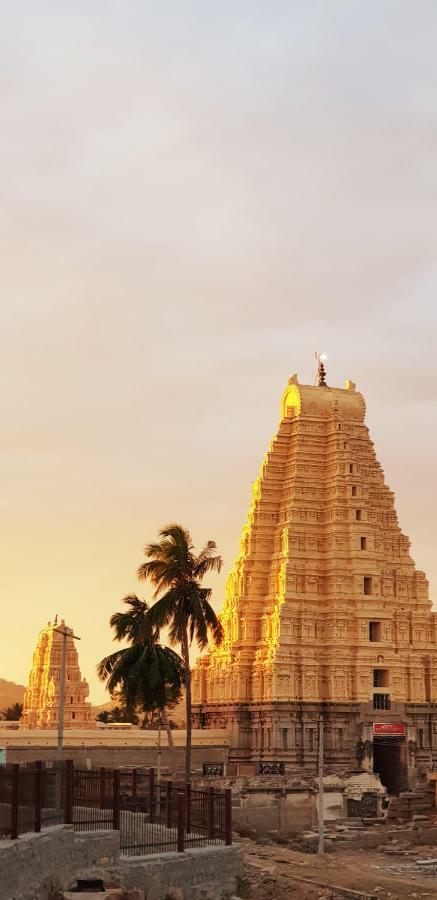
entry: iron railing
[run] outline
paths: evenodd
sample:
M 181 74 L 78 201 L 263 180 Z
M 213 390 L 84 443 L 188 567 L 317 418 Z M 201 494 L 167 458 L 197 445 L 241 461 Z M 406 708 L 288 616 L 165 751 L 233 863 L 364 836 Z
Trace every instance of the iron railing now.
M 184 848 L 215 844 L 230 844 L 232 840 L 232 826 L 231 791 L 214 789 L 198 790 L 191 786 L 167 781 L 158 783 L 154 769 L 76 769 L 70 760 L 58 766 L 39 762 L 25 765 L 8 765 L 0 767 L 0 838 L 16 840 L 23 833 L 38 832 L 52 824 L 71 823 L 76 831 L 115 830 L 120 831 L 120 848 L 123 855 L 131 856 L 170 851 L 184 852 Z

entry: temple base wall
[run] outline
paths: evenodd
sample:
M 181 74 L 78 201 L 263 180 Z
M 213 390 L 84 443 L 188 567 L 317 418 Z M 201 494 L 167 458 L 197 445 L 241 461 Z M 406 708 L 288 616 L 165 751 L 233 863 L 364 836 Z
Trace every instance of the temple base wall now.
M 392 703 L 390 710 L 374 710 L 371 704 L 352 702 L 323 703 L 311 702 L 264 702 L 249 704 L 211 704 L 193 707 L 193 725 L 202 728 L 226 729 L 230 743 L 229 762 L 240 766 L 253 765 L 259 768 L 260 763 L 283 762 L 287 773 L 299 772 L 316 773 L 318 765 L 319 723 L 323 713 L 323 743 L 325 772 L 340 773 L 363 771 L 379 771 L 374 766 L 374 748 L 377 743 L 379 758 L 386 747 L 389 754 L 396 744 L 399 751 L 399 764 L 404 787 L 411 786 L 429 771 L 437 770 L 437 704 Z M 374 734 L 374 724 L 383 725 L 388 737 Z

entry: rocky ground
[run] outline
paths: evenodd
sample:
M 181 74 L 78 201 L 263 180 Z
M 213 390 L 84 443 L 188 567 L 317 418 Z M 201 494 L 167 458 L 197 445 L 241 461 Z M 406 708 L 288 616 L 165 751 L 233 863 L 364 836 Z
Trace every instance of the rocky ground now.
M 293 875 L 329 886 L 335 885 L 357 891 L 357 900 L 360 892 L 374 897 L 395 900 L 406 898 L 437 898 L 437 847 L 418 847 L 411 849 L 393 846 L 384 851 L 371 849 L 337 850 L 323 856 L 296 851 L 285 845 L 256 843 L 246 838 L 243 842 L 245 857 L 245 878 L 239 895 L 255 900 L 339 900 L 345 895 L 328 887 L 313 886 L 294 880 Z

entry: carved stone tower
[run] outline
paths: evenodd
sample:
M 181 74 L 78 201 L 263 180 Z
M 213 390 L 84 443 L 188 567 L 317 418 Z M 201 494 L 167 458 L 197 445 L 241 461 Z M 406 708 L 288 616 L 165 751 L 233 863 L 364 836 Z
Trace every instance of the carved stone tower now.
M 62 645 L 63 638 L 56 625 L 49 622 L 39 635 L 29 679 L 29 684 L 25 694 L 22 721 L 23 726 L 31 728 L 56 728 L 58 723 Z M 85 701 L 89 691 L 87 682 L 81 678 L 77 652 L 72 635 L 72 630 L 62 621 L 59 626 L 68 633 L 66 651 L 66 668 L 64 708 L 64 728 L 91 727 L 95 724 L 92 719 L 91 704 Z
M 325 718 L 325 760 L 334 768 L 371 767 L 378 723 L 388 735 L 404 739 L 399 759 L 404 773 L 437 758 L 437 614 L 431 611 L 426 576 L 416 568 L 409 552 L 410 543 L 398 525 L 393 493 L 386 484 L 364 421 L 366 403 L 351 381 L 345 389 L 300 385 L 294 375 L 283 393 L 279 426 L 254 484 L 248 520 L 243 529 L 238 558 L 228 578 L 221 618 L 225 633 L 223 644 L 198 661 L 193 677 L 196 724 L 206 727 L 228 727 L 234 760 L 284 760 L 287 764 L 315 767 L 319 715 Z

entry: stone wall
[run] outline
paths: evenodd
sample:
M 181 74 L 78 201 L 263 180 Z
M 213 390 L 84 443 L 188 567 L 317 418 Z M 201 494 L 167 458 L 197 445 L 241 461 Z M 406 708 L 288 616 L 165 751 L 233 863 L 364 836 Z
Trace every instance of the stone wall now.
M 119 857 L 119 832 L 109 831 L 74 833 L 72 826 L 64 825 L 46 829 L 39 834 L 27 834 L 14 841 L 0 841 L 0 900 L 47 900 L 49 888 L 56 888 L 66 887 L 73 878 L 87 867 L 117 864 Z
M 182 854 L 174 853 L 128 858 L 119 858 L 119 833 L 115 831 L 74 832 L 72 826 L 64 825 L 47 829 L 38 834 L 24 835 L 16 841 L 4 841 L 0 843 L 0 900 L 48 900 L 52 893 L 71 887 L 79 875 L 91 875 L 102 878 L 105 884 L 118 885 L 127 889 L 138 888 L 142 893 L 147 890 L 147 900 L 164 900 L 170 889 L 176 890 L 175 900 L 199 900 L 212 894 L 217 898 L 227 898 L 238 892 L 238 881 L 243 869 L 242 851 L 237 845 L 196 848 Z
M 173 888 L 175 900 L 200 900 L 211 895 L 217 898 L 228 898 L 238 892 L 238 881 L 243 872 L 243 858 L 242 849 L 236 845 L 229 846 L 196 848 L 182 854 L 170 853 L 142 858 L 122 859 L 119 869 L 123 886 L 128 889 L 133 888 L 147 889 L 147 900 L 163 900 Z
M 285 775 L 259 776 L 260 775 L 195 779 L 194 784 L 195 788 L 213 786 L 221 789 L 230 788 L 232 792 L 232 814 L 234 830 L 243 835 L 267 835 L 275 832 L 285 836 L 307 831 L 318 822 L 318 786 L 315 777 Z M 324 822 L 333 822 L 346 816 L 364 815 L 369 817 L 381 815 L 382 800 L 386 792 L 378 777 L 371 773 L 362 772 L 352 775 L 326 775 L 324 779 Z

